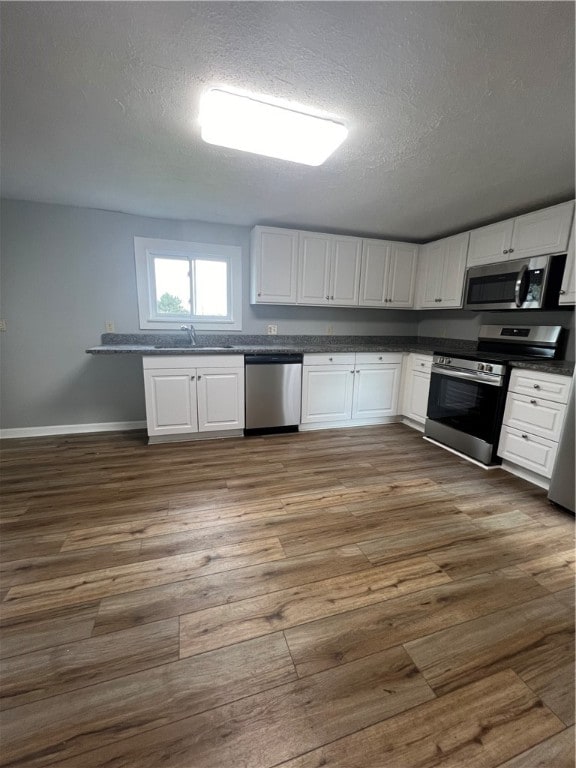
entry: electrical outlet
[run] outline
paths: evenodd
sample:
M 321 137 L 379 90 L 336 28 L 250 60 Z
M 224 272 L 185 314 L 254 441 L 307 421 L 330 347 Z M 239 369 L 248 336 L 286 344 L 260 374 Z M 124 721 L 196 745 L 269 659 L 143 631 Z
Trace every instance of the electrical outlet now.
M 0 332 L 5 332 L 7 329 L 6 324 L 6 320 L 2 319 L 0 321 Z
M 268 335 L 277 335 L 278 331 L 278 327 L 277 324 L 269 324 L 267 327 L 267 331 Z
M 115 326 L 114 321 L 107 320 L 109 321 L 105 321 L 105 331 L 108 333 L 114 333 L 115 331 Z
M 327 326 L 327 330 L 326 331 L 328 335 L 333 335 L 334 333 L 334 326 L 330 324 L 330 325 Z

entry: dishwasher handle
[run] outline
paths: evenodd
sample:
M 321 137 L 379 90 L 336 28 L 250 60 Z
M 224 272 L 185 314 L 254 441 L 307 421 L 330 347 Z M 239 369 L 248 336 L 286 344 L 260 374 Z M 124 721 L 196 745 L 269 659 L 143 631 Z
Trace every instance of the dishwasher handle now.
M 268 353 L 264 354 L 245 354 L 245 365 L 258 365 L 281 364 L 302 364 L 303 360 L 303 354 L 299 353 Z

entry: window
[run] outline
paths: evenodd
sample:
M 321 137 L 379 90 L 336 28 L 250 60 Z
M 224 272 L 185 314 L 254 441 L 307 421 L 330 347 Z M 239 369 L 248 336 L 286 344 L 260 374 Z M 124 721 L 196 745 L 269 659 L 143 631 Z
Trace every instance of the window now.
M 241 330 L 241 247 L 235 246 L 151 239 L 136 237 L 134 240 L 140 325 L 141 329 L 179 329 L 182 323 L 192 323 L 200 330 Z

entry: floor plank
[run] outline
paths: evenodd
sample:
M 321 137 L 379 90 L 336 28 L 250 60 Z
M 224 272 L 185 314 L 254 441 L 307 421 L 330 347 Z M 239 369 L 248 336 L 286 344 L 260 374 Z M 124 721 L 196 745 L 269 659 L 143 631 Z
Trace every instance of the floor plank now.
M 248 697 L 211 711 L 141 735 L 138 739 L 128 739 L 58 764 L 64 768 L 89 768 L 133 764 L 146 768 L 156 768 L 160 765 L 183 768 L 215 768 L 219 766 L 246 766 L 252 768 L 267 768 L 336 738 L 360 729 L 433 698 L 433 694 L 401 648 L 394 648 L 366 659 L 282 686 L 274 690 Z
M 407 643 L 405 647 L 434 690 L 440 695 L 501 669 L 511 668 L 569 725 L 574 722 L 573 680 L 574 636 L 574 615 L 568 608 L 547 598 L 538 598 L 527 603 L 494 613 Z
M 549 738 L 525 752 L 502 764 L 499 768 L 574 768 L 575 762 L 575 728 L 571 727 Z
M 202 652 L 304 623 L 391 598 L 404 593 L 415 591 L 446 582 L 448 578 L 440 569 L 425 558 L 415 558 L 380 568 L 376 568 L 265 595 L 184 615 L 180 619 L 181 634 L 180 641 L 181 655 L 186 656 Z
M 506 671 L 490 677 L 383 722 L 296 759 L 282 764 L 283 768 L 382 768 L 387 765 L 396 768 L 413 768 L 417 766 L 453 768 L 495 768 L 503 761 L 542 739 L 559 732 L 564 726 L 512 672 Z M 524 768 L 536 768 L 530 763 L 518 763 Z

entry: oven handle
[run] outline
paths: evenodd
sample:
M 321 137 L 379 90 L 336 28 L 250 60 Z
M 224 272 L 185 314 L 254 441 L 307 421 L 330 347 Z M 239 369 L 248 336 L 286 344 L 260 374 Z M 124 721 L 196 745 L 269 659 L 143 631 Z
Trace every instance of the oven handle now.
M 431 369 L 431 373 L 439 374 L 454 378 L 463 379 L 493 386 L 500 387 L 504 387 L 504 377 L 499 375 L 489 374 L 478 372 L 471 372 L 445 368 L 434 364 Z
M 528 265 L 524 264 L 519 271 L 518 274 L 515 285 L 515 301 L 516 307 L 521 307 L 526 300 L 526 296 L 522 297 L 520 295 L 520 291 L 522 287 L 524 280 L 525 275 L 528 269 Z

